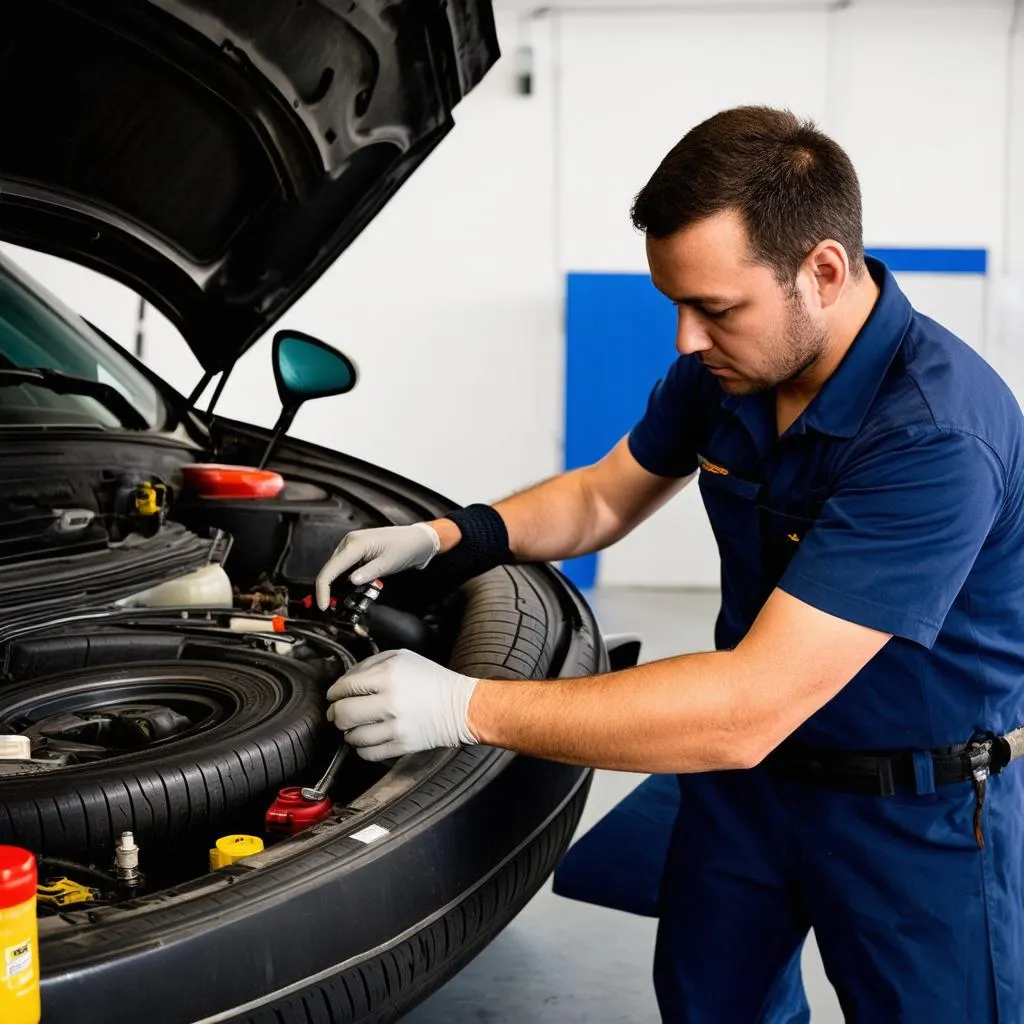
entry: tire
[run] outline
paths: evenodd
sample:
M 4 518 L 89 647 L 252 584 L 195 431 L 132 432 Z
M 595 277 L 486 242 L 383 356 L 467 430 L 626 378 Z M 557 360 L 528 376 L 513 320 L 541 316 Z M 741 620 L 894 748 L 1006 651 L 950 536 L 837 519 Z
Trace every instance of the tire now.
M 467 607 L 449 665 L 453 670 L 470 676 L 500 679 L 520 679 L 541 678 L 551 670 L 560 633 L 554 610 L 543 598 L 537 581 L 529 574 L 502 567 L 470 581 L 463 589 L 467 599 Z
M 217 704 L 223 718 L 179 738 L 169 738 L 139 751 L 121 754 L 99 762 L 46 770 L 38 774 L 0 778 L 0 842 L 26 847 L 43 856 L 62 856 L 99 863 L 109 861 L 118 835 L 130 829 L 139 844 L 158 850 L 184 837 L 223 829 L 238 814 L 303 770 L 313 759 L 316 735 L 323 727 L 325 702 L 315 675 L 301 663 L 234 650 L 231 663 L 199 660 L 151 661 L 105 668 L 89 668 L 5 687 L 0 693 L 0 723 L 23 722 L 58 707 L 96 708 L 174 693 L 194 695 L 198 704 Z
M 109 993 L 117 993 L 118 1013 L 126 1019 L 168 1024 L 203 1021 L 221 1024 L 380 1024 L 398 1019 L 471 959 L 516 915 L 549 875 L 574 832 L 590 782 L 590 771 L 479 746 L 402 757 L 388 774 L 331 819 L 252 858 L 170 890 L 137 899 L 127 908 L 107 907 L 100 920 L 75 912 L 39 931 L 44 1019 L 55 1024 L 106 1024 Z M 466 611 L 449 663 L 462 670 L 519 678 L 574 675 L 598 670 L 603 650 L 587 606 L 547 568 L 518 567 L 496 570 L 465 586 Z M 369 844 L 355 839 L 367 825 L 378 826 L 386 836 Z

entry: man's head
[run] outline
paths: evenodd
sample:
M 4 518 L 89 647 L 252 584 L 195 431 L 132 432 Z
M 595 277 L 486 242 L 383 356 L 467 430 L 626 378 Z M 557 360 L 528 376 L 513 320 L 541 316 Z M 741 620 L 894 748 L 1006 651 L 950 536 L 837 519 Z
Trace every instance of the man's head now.
M 817 364 L 832 342 L 841 297 L 865 278 L 859 182 L 849 158 L 835 142 L 789 112 L 760 107 L 743 107 L 721 112 L 691 130 L 665 158 L 633 203 L 634 225 L 645 233 L 653 283 L 679 305 L 679 351 L 697 353 L 727 391 L 742 395 L 799 379 Z

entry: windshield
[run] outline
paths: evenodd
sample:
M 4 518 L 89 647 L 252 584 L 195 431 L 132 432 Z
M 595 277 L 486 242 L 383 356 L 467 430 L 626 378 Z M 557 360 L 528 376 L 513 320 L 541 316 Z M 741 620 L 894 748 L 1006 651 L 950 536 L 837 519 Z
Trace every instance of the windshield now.
M 148 380 L 112 346 L 107 344 L 79 320 L 78 326 L 60 314 L 37 293 L 0 262 L 0 367 L 8 369 L 47 368 L 113 386 L 135 407 L 152 429 L 163 423 L 164 409 L 158 393 Z M 121 426 L 118 416 L 95 398 L 74 394 L 58 394 L 42 386 L 27 382 L 14 386 L 0 386 L 0 426 L 21 425 L 83 426 L 117 428 Z

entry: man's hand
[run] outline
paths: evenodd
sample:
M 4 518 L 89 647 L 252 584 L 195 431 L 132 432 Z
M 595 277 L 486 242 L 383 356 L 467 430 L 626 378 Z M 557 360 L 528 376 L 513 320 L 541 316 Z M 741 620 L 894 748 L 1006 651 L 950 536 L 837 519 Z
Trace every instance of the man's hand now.
M 315 587 L 318 607 L 323 611 L 329 607 L 331 582 L 354 566 L 359 568 L 348 577 L 354 586 L 361 586 L 377 578 L 395 574 L 410 568 L 423 569 L 440 549 L 441 542 L 437 532 L 427 523 L 417 523 L 409 526 L 387 527 L 354 531 L 346 535 L 317 575 Z
M 383 652 L 365 660 L 332 685 L 326 694 L 331 703 L 326 715 L 345 736 L 345 740 L 366 760 L 377 761 L 419 751 L 477 743 L 477 739 L 469 729 L 467 719 L 468 707 L 478 680 L 451 671 L 411 651 L 403 650 Z

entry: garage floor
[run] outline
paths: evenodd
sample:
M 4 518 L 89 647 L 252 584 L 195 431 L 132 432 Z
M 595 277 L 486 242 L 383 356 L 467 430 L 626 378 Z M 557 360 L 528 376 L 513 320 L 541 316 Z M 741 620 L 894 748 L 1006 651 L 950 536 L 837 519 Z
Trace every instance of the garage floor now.
M 508 928 L 454 979 L 404 1019 L 414 1024 L 485 1024 L 523 1024 L 528 1021 L 570 1024 L 655 1024 L 659 1019 L 650 978 L 655 921 L 563 899 L 552 895 L 549 882 Z M 644 661 L 690 651 L 711 649 L 713 624 L 718 602 L 717 592 L 703 591 L 604 589 L 588 595 L 604 632 L 638 632 L 644 637 Z M 839 1024 L 843 1018 L 811 941 L 804 954 L 804 976 L 814 1024 Z M 598 771 L 579 830 L 585 831 L 634 787 L 643 776 Z

